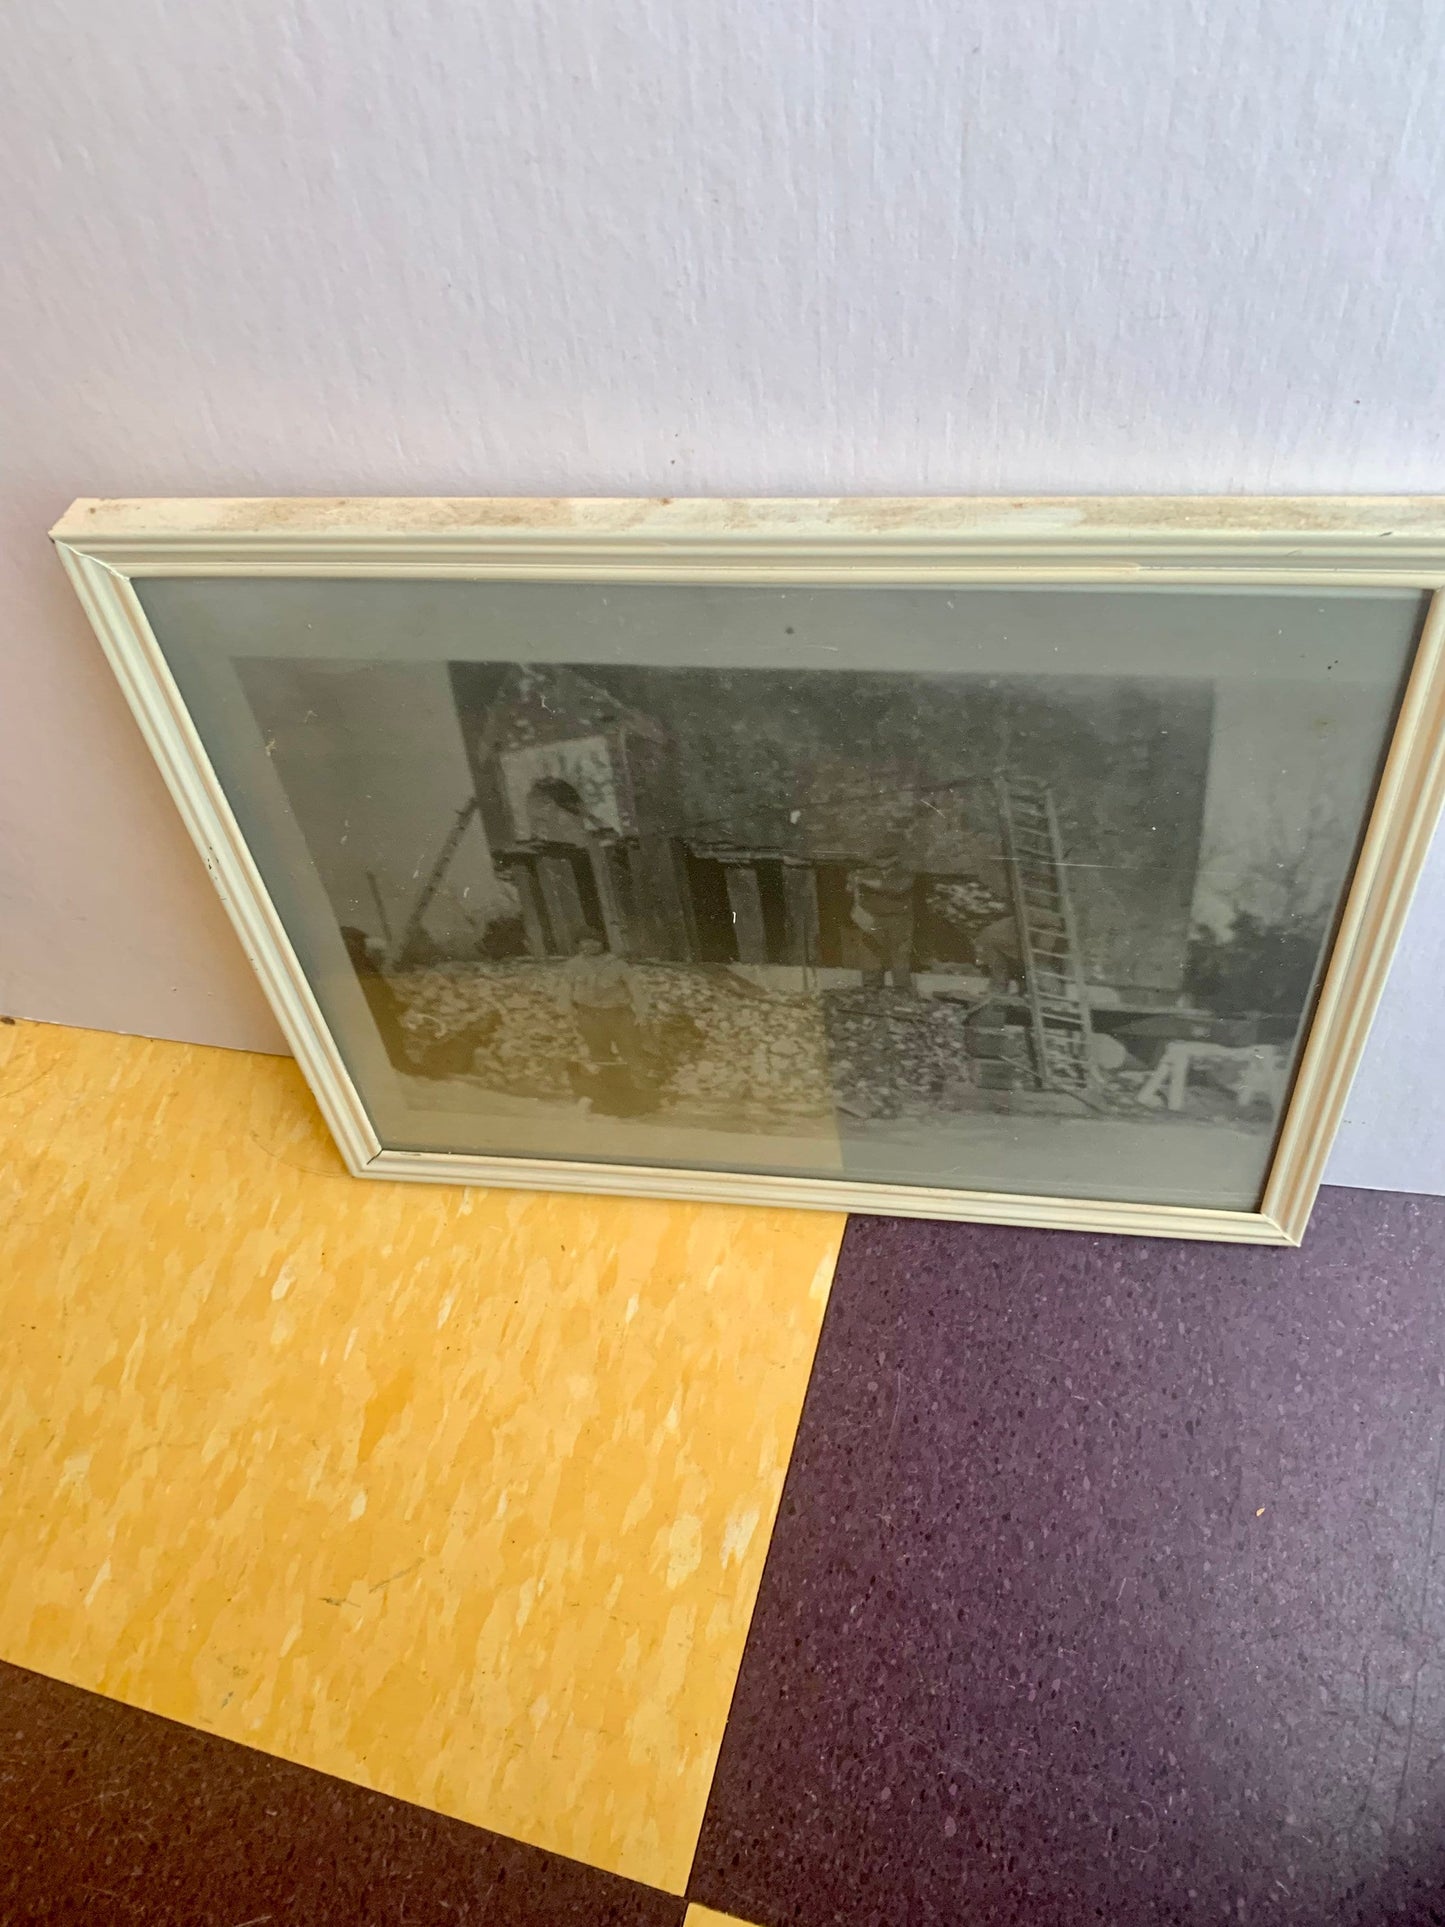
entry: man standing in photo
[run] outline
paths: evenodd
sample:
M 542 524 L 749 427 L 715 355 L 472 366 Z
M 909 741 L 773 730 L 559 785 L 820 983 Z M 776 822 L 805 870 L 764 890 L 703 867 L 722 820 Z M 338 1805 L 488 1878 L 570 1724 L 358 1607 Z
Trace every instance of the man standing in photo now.
M 890 975 L 894 989 L 905 993 L 912 992 L 915 875 L 898 853 L 893 851 L 874 863 L 855 870 L 850 879 L 850 910 L 845 949 L 849 962 L 860 970 L 864 989 L 881 990 Z

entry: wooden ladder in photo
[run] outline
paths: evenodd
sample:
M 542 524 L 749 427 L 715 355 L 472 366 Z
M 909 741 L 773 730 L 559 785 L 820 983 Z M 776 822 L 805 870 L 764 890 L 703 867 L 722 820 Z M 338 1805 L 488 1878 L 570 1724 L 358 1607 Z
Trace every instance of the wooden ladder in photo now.
M 1057 819 L 1049 787 L 1030 779 L 1002 772 L 995 778 L 1003 847 L 1018 932 L 1037 1074 L 1041 1088 L 1084 1096 L 1090 1094 L 1095 1081 L 1089 1013 Z

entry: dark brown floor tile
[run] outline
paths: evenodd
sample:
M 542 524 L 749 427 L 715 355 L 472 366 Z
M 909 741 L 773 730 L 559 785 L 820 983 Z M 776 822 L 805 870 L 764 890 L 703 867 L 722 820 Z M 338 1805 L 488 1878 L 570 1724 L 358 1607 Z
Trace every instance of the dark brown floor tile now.
M 1445 1201 L 1327 1190 L 1304 1250 L 1290 1253 L 859 1219 L 849 1229 L 694 1874 L 693 1898 L 769 1927 L 969 1927 L 1157 1923 L 1445 1922 L 1445 1519 L 1437 1518 L 1445 1427 Z
M 682 1903 L 583 1866 L 9 1666 L 0 1666 L 0 1923 L 88 1923 L 107 1927 L 403 1927 L 680 1927 Z

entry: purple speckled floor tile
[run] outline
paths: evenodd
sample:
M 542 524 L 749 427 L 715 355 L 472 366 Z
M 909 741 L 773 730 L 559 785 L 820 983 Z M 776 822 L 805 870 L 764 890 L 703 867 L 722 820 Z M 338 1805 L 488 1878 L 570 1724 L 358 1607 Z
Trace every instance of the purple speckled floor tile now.
M 682 1903 L 615 1877 L 8 1665 L 0 1665 L 0 1924 L 44 1922 L 114 1927 L 428 1927 L 682 1927 Z
M 1445 1201 L 1327 1190 L 1303 1251 L 1291 1253 L 858 1219 L 849 1229 L 694 1874 L 692 1897 L 766 1927 L 1132 1923 L 1445 1921 L 1445 1522 L 1436 1519 L 1445 1431 Z

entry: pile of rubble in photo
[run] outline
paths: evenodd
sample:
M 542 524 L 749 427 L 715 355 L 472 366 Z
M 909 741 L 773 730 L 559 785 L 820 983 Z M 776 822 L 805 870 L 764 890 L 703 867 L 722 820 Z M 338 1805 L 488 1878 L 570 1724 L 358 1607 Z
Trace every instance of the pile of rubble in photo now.
M 831 989 L 820 995 L 782 992 L 725 967 L 640 964 L 633 967 L 650 1018 L 645 1031 L 664 1057 L 662 1103 L 669 1109 L 764 1122 L 827 1115 L 835 1110 L 860 1118 L 888 1118 L 965 1109 L 1037 1091 L 1027 1031 L 992 1008 L 890 991 Z M 558 965 L 510 959 L 492 964 L 440 963 L 390 975 L 418 1071 L 431 1076 L 471 1076 L 485 1087 L 516 1096 L 569 1102 L 576 1094 L 573 1072 L 584 1051 L 564 998 Z
M 986 1109 L 1102 1111 L 1137 1117 L 1148 1061 L 1102 1039 L 1087 1095 L 1040 1090 L 1028 1030 L 999 998 L 945 999 L 890 989 L 836 988 L 805 994 L 783 991 L 730 968 L 650 963 L 632 966 L 646 1010 L 647 1062 L 637 1067 L 652 1094 L 645 1106 L 759 1126 L 831 1115 L 877 1120 Z M 578 1095 L 576 1071 L 586 1053 L 564 997 L 559 965 L 520 959 L 493 963 L 439 963 L 389 975 L 412 1067 L 424 1077 L 470 1077 L 486 1088 L 519 1097 L 571 1103 Z M 1240 1112 L 1229 1085 L 1196 1078 L 1179 1113 L 1152 1111 L 1151 1115 L 1259 1126 L 1257 1116 Z
M 735 972 L 692 965 L 644 964 L 634 966 L 652 1035 L 682 1034 L 667 1052 L 666 1093 L 668 1105 L 712 1113 L 754 1116 L 762 1121 L 825 1114 L 832 1108 L 826 1047 L 816 999 L 771 993 Z M 493 964 L 443 963 L 392 975 L 388 980 L 407 1013 L 402 1022 L 415 1034 L 478 1040 L 445 1073 L 473 1076 L 486 1087 L 518 1096 L 566 1100 L 574 1095 L 571 1070 L 584 1053 L 563 996 L 558 966 L 517 959 Z
M 905 992 L 834 990 L 823 998 L 835 1099 L 843 1113 L 869 1119 L 975 1108 L 981 1091 L 1015 1092 L 1035 1089 L 1028 1038 L 1022 1027 L 989 1022 L 989 1013 L 971 1004 L 928 999 Z

